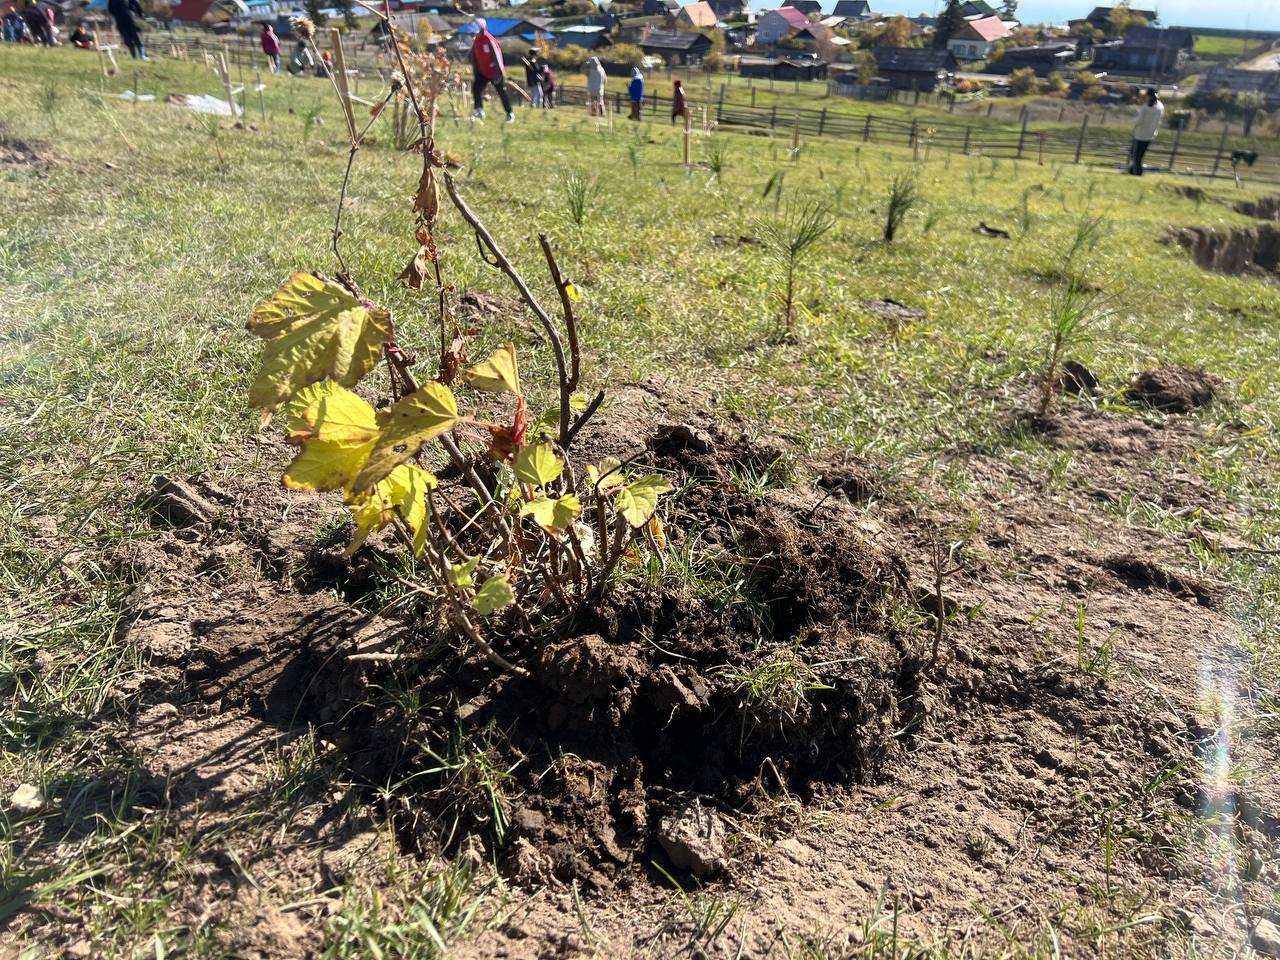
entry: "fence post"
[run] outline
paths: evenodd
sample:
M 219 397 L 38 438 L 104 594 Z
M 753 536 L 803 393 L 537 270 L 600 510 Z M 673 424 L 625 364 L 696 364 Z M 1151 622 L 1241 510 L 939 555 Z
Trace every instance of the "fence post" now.
M 750 87 L 751 99 L 751 107 L 754 109 L 756 106 L 756 91 L 753 86 Z
M 1022 117 L 1022 122 L 1021 126 L 1017 152 L 1017 158 L 1022 159 L 1024 151 L 1025 140 L 1027 132 L 1028 114 L 1024 106 Z
M 827 110 L 824 106 L 820 113 L 818 125 L 817 136 L 822 136 L 824 131 L 825 121 Z
M 873 115 L 868 114 L 866 118 L 863 138 L 864 142 L 870 142 L 873 119 Z
M 651 92 L 651 114 L 656 114 L 657 110 L 657 96 L 656 92 Z
M 1214 164 L 1211 176 L 1217 176 L 1229 131 L 1229 121 L 1224 122 L 1223 129 Z
M 716 120 L 717 124 L 722 123 L 722 115 L 725 96 L 725 85 L 721 83 L 716 113 Z
M 965 131 L 965 136 L 963 150 L 963 154 L 966 156 L 970 155 L 971 129 L 970 127 L 966 126 Z
M 800 114 L 797 110 L 794 117 L 793 134 L 791 152 L 791 158 L 793 162 L 798 161 L 800 141 Z
M 687 109 L 684 116 L 683 145 L 683 161 L 685 166 L 688 167 L 690 162 L 691 116 Z
M 1177 124 L 1175 131 L 1175 140 L 1172 149 L 1168 167 L 1169 172 L 1173 171 L 1179 149 L 1185 123 L 1181 122 Z
M 1077 164 L 1081 163 L 1082 152 L 1089 119 L 1087 112 L 1083 118 L 1077 143 L 1074 162 Z
M 621 110 L 620 101 L 620 93 L 615 90 L 615 115 L 619 115 Z
M 776 104 L 771 107 L 770 122 L 770 128 L 773 129 L 776 125 L 776 117 L 777 109 Z

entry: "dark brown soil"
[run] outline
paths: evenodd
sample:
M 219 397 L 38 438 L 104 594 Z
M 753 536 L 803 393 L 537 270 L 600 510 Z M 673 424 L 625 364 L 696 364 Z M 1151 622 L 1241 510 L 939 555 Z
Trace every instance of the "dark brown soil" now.
M 39 167 L 47 164 L 48 145 L 40 141 L 24 140 L 12 135 L 4 125 L 0 122 L 0 166 L 22 166 Z
M 1162 188 L 1175 195 L 1201 203 L 1209 199 L 1209 195 L 1203 188 L 1194 186 L 1169 184 L 1164 184 Z
M 908 306 L 892 299 L 873 299 L 861 301 L 863 308 L 869 312 L 885 321 L 891 330 L 898 330 L 924 318 L 926 313 L 924 309 Z
M 1269 226 L 1256 227 L 1218 230 L 1210 227 L 1187 227 L 1173 231 L 1171 237 L 1185 249 L 1202 269 L 1234 275 L 1241 274 L 1273 277 L 1280 269 L 1280 228 Z
M 1271 221 L 1280 220 L 1280 196 L 1270 196 L 1249 201 L 1245 201 L 1235 204 L 1234 209 L 1238 212 L 1257 219 Z
M 1165 412 L 1186 413 L 1206 405 L 1214 400 L 1223 386 L 1221 378 L 1202 369 L 1166 365 L 1138 373 L 1128 388 L 1129 396 L 1135 400 Z

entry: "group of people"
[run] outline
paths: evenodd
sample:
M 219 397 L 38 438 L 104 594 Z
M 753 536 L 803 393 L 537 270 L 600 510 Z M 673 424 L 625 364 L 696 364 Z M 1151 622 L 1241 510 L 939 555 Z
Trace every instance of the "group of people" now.
M 491 86 L 502 104 L 508 123 L 514 122 L 515 116 L 506 81 L 506 71 L 501 44 L 488 30 L 486 20 L 478 17 L 474 22 L 478 32 L 471 49 L 473 109 L 471 120 L 485 119 L 484 96 Z M 528 99 L 532 107 L 550 109 L 556 107 L 557 97 L 556 75 L 550 64 L 533 51 L 523 59 Z M 586 77 L 588 111 L 593 116 L 606 116 L 605 88 L 607 74 L 599 57 L 591 56 L 582 67 Z M 643 72 L 636 66 L 627 87 L 630 106 L 630 120 L 639 121 L 644 100 L 645 82 Z M 682 81 L 678 79 L 674 81 L 671 120 L 687 116 L 687 106 Z
M 47 46 L 58 46 L 60 42 L 54 5 L 41 0 L 15 0 L 5 8 L 1 22 L 3 39 L 7 42 L 24 42 Z M 148 60 L 142 38 L 144 14 L 138 0 L 108 0 L 107 9 L 114 21 L 119 35 L 133 58 Z M 89 31 L 83 21 L 78 21 L 66 41 L 78 48 L 90 50 L 97 48 L 96 36 Z
M 51 5 L 35 0 L 18 0 L 6 8 L 3 17 L 3 38 L 6 42 L 27 43 L 49 46 L 54 46 L 59 43 L 54 10 Z

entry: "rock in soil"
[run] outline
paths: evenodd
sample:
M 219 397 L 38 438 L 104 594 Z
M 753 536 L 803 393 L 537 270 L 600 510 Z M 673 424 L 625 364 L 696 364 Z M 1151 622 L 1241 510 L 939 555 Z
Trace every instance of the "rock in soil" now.
M 658 838 L 674 867 L 688 870 L 700 878 L 721 870 L 725 864 L 724 850 L 725 828 L 718 814 L 695 799 L 661 820 Z
M 10 797 L 9 805 L 12 812 L 20 816 L 32 816 L 44 809 L 45 799 L 39 788 L 31 784 L 21 784 Z
M 911 307 L 892 299 L 872 299 L 862 301 L 863 308 L 886 321 L 892 329 L 898 329 L 909 324 L 923 319 L 927 313 L 923 308 Z
M 1184 413 L 1206 405 L 1216 397 L 1223 384 L 1222 379 L 1202 369 L 1176 366 L 1164 365 L 1139 373 L 1130 385 L 1129 394 L 1132 398 L 1155 408 L 1169 412 Z
M 1265 919 L 1260 919 L 1255 925 L 1251 933 L 1250 941 L 1252 946 L 1257 952 L 1270 957 L 1280 957 L 1280 929 L 1272 921 Z

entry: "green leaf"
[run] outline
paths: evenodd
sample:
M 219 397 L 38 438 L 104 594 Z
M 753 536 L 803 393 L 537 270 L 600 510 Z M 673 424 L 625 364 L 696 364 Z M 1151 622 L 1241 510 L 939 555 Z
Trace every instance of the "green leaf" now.
M 403 397 L 388 409 L 377 414 L 380 433 L 365 465 L 357 476 L 353 486 L 356 491 L 365 489 L 385 477 L 398 465 L 413 457 L 423 445 L 454 427 L 459 419 L 456 401 L 451 391 L 440 383 L 433 381 L 426 384 L 413 393 Z
M 549 442 L 533 445 L 526 445 L 517 452 L 513 467 L 516 476 L 521 482 L 535 486 L 544 486 L 559 477 L 565 467 L 563 461 L 554 454 Z
M 499 393 L 506 391 L 517 396 L 521 395 L 516 356 L 514 347 L 508 344 L 500 346 L 488 359 L 464 371 L 463 379 L 474 388 L 488 392 Z
M 289 405 L 291 440 L 317 439 L 357 446 L 376 440 L 378 433 L 376 413 L 371 405 L 361 397 L 331 380 L 325 380 L 302 389 Z
M 509 606 L 514 602 L 514 595 L 510 585 L 505 575 L 498 575 L 488 579 L 476 593 L 472 601 L 473 608 L 482 616 L 488 616 Z
M 670 483 L 663 477 L 656 475 L 649 475 L 631 482 L 617 491 L 616 508 L 633 528 L 641 528 L 656 511 L 659 497 L 673 489 Z
M 605 493 L 625 483 L 625 478 L 621 471 L 621 462 L 615 458 L 607 457 L 601 461 L 599 467 L 588 465 L 587 470 L 589 482 L 601 493 Z
M 384 343 L 394 336 L 390 313 L 357 298 L 338 283 L 307 273 L 295 273 L 273 296 L 256 307 L 247 325 L 248 331 L 266 341 L 261 367 L 248 396 L 252 406 L 272 410 L 310 384 L 329 377 L 344 386 L 352 386 L 377 365 Z
M 567 494 L 557 499 L 540 497 L 524 505 L 520 512 L 522 517 L 531 516 L 537 524 L 550 534 L 557 535 L 568 529 L 569 525 L 582 513 L 582 507 L 577 497 L 571 494 Z
M 479 562 L 479 556 L 460 563 L 455 563 L 449 568 L 447 573 L 450 583 L 457 587 L 472 587 L 474 574 Z

